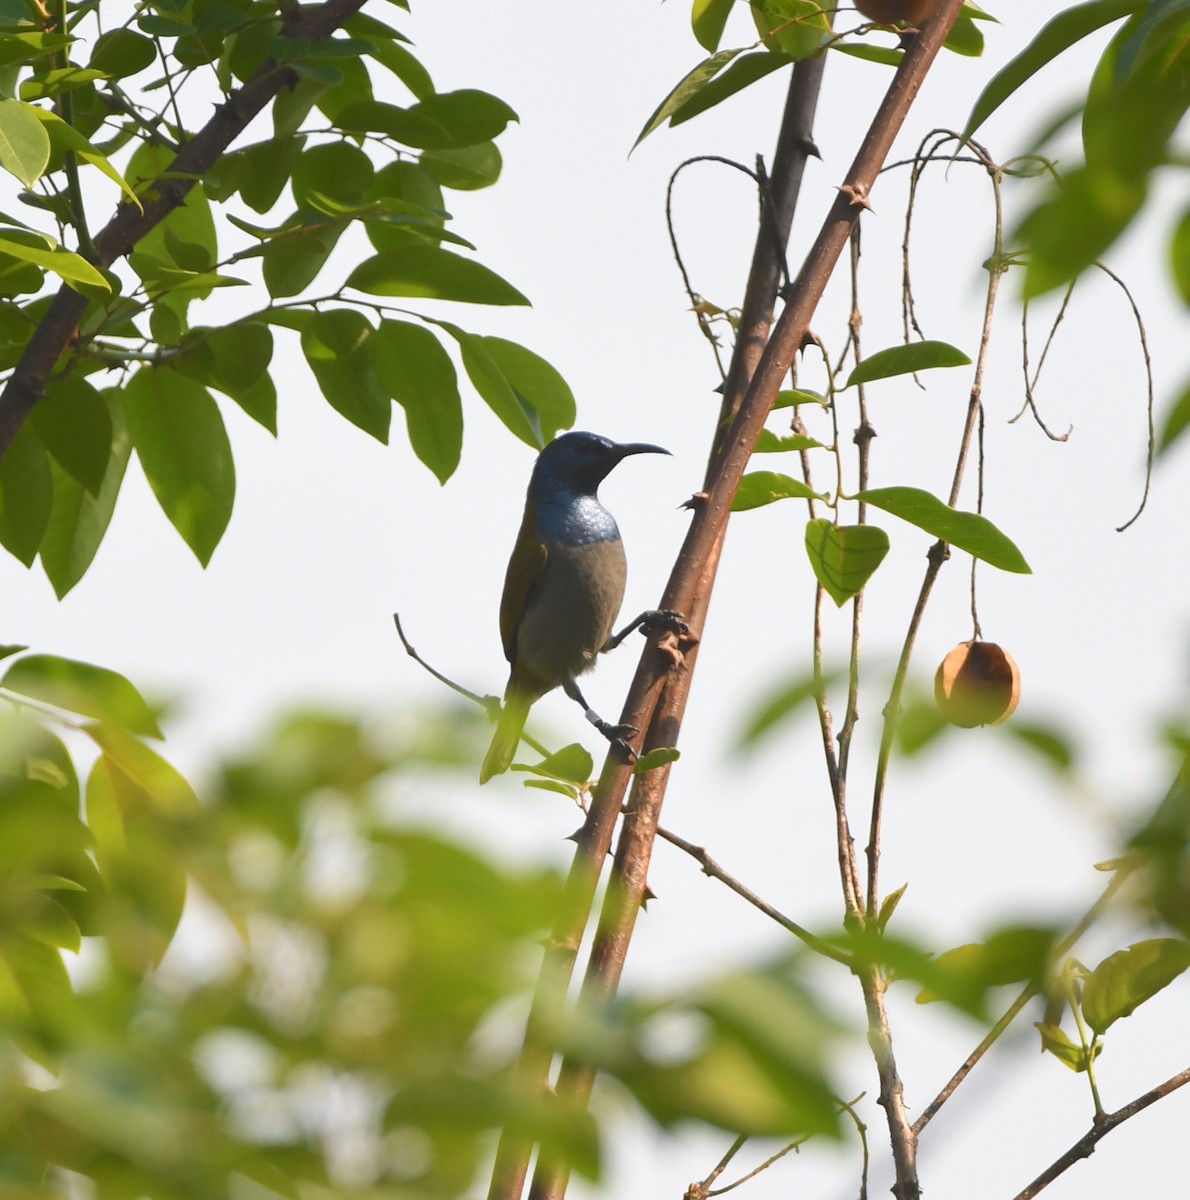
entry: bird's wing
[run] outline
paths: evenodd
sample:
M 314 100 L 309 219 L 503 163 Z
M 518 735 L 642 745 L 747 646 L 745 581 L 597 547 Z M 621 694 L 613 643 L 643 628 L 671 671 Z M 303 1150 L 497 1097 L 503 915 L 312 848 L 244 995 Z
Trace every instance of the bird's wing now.
M 511 663 L 515 663 L 517 636 L 522 619 L 530 605 L 544 573 L 548 556 L 547 548 L 541 541 L 535 529 L 535 523 L 526 511 L 507 569 L 500 611 L 500 629 L 506 659 Z

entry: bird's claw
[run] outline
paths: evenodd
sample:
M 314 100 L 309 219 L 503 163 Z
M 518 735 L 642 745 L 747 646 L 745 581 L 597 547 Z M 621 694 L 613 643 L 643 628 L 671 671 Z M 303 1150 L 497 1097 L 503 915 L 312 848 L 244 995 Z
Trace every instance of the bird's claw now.
M 611 750 L 629 764 L 635 763 L 638 757 L 634 749 L 624 737 L 615 737 L 610 739 Z
M 689 634 L 689 627 L 684 618 L 684 614 L 675 610 L 654 610 L 645 615 L 641 623 L 641 631 L 646 637 L 661 633 L 670 633 L 677 637 L 683 637 Z
M 638 727 L 629 723 L 615 724 L 601 720 L 596 726 L 599 731 L 609 742 L 613 751 L 625 761 L 631 763 L 636 761 L 637 755 L 627 739 L 640 733 Z

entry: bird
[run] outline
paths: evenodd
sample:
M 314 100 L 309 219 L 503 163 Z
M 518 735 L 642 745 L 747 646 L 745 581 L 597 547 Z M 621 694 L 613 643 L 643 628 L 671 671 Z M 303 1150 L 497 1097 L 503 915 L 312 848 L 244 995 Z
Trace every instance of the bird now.
M 897 24 L 905 22 L 914 27 L 919 27 L 932 17 L 941 6 L 941 0 L 854 0 L 855 6 L 861 14 L 867 17 L 872 21 L 884 24 Z
M 507 567 L 500 611 L 500 632 L 510 672 L 497 727 L 480 772 L 480 784 L 510 768 L 532 703 L 559 686 L 582 707 L 588 720 L 610 741 L 631 753 L 624 739 L 637 729 L 607 723 L 590 707 L 575 678 L 593 667 L 598 654 L 619 644 L 634 628 L 685 628 L 678 613 L 647 611 L 613 638 L 612 631 L 626 590 L 627 564 L 619 527 L 596 493 L 601 482 L 626 457 L 646 453 L 669 454 L 663 447 L 645 443 L 617 443 L 595 433 L 575 431 L 558 436 L 539 453 L 528 484 L 523 520 Z

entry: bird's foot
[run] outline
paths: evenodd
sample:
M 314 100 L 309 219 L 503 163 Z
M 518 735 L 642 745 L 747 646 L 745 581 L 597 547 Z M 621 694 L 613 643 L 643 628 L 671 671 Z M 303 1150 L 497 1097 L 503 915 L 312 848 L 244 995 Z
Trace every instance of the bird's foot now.
M 609 741 L 613 750 L 626 762 L 631 763 L 638 757 L 627 739 L 639 733 L 639 728 L 629 723 L 615 724 L 600 719 L 592 722 L 600 733 Z
M 679 638 L 688 636 L 690 632 L 689 626 L 684 619 L 684 614 L 675 610 L 649 610 L 640 617 L 640 627 L 642 634 L 647 637 L 662 633 L 670 633 Z

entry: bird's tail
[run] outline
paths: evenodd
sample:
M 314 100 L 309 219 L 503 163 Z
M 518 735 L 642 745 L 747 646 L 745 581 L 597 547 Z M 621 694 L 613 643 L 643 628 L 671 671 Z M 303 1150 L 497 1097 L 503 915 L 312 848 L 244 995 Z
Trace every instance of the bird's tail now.
M 493 738 L 482 765 L 479 778 L 482 785 L 495 775 L 506 772 L 513 761 L 531 705 L 531 700 L 523 694 L 510 690 L 505 699 Z

